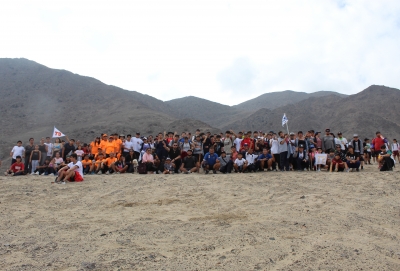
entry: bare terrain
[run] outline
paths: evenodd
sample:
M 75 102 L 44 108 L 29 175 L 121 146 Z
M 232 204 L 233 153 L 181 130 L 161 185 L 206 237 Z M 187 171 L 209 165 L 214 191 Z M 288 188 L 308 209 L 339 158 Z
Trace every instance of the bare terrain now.
M 54 178 L 44 176 L 0 177 L 1 208 L 0 215 L 0 270 L 400 270 L 400 208 L 399 204 L 400 192 L 399 172 L 379 173 L 375 166 L 369 166 L 361 173 L 320 173 L 312 172 L 211 175 L 198 174 L 184 175 L 131 175 L 89 176 L 81 183 L 61 185 L 51 184 Z

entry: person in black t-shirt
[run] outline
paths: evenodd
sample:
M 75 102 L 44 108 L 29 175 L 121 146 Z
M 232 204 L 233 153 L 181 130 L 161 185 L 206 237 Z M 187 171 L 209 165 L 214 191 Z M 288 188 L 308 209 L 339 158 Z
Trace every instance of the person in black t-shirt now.
M 197 162 L 195 157 L 193 156 L 192 155 L 192 151 L 190 148 L 187 152 L 187 155 L 183 160 L 182 164 L 180 168 L 181 172 L 186 173 L 184 174 L 192 173 L 197 171 L 196 162 Z
M 213 145 L 215 152 L 219 157 L 224 149 L 223 150 L 224 144 L 225 143 L 221 142 L 221 135 L 217 135 L 215 141 Z
M 348 151 L 346 155 L 347 162 L 346 162 L 349 169 L 351 169 L 353 172 L 355 168 L 357 172 L 358 171 L 359 171 L 360 164 L 360 160 L 359 153 L 354 152 L 353 146 L 351 145 L 348 146 Z
M 68 144 L 64 144 L 64 146 L 62 150 L 62 156 L 64 160 L 66 160 L 66 156 L 70 154 L 68 153 L 74 153 L 76 149 L 74 143 L 75 145 L 75 141 L 74 139 L 70 139 Z

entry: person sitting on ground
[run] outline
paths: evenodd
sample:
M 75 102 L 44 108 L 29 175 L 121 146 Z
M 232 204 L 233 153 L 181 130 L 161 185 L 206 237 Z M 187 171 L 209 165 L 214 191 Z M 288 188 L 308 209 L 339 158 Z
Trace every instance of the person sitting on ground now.
M 63 158 L 61 156 L 60 152 L 56 152 L 51 164 L 53 165 L 54 171 L 55 172 L 59 172 L 57 171 L 61 168 L 60 167 L 64 162 Z
M 136 159 L 136 156 L 133 149 L 130 149 L 128 153 L 129 154 L 125 156 L 125 161 L 128 166 L 128 173 L 132 173 L 137 172 L 137 167 L 138 163 Z
M 9 176 L 7 175 L 14 176 L 25 175 L 24 168 L 24 164 L 21 160 L 23 159 L 19 155 L 15 157 L 16 162 L 12 164 L 9 169 L 5 172 L 5 176 Z
M 274 160 L 272 156 L 269 152 L 267 148 L 263 148 L 262 154 L 258 157 L 259 165 L 260 172 L 261 171 L 265 171 L 263 170 L 267 167 L 268 172 L 269 171 L 272 171 L 272 164 Z
M 299 144 L 298 147 L 297 146 L 293 155 L 293 158 L 297 160 L 294 161 L 296 161 L 295 163 L 297 167 L 297 171 L 303 171 L 309 168 L 309 159 L 308 152 L 303 144 Z
M 167 157 L 164 164 L 164 169 L 163 174 L 174 174 L 175 170 L 175 165 L 171 162 L 171 158 Z
M 213 170 L 213 173 L 216 174 L 216 169 L 214 169 L 214 165 L 215 165 L 218 158 L 218 155 L 214 152 L 214 148 L 210 147 L 212 148 L 209 148 L 209 152 L 204 155 L 204 158 L 202 164 L 203 169 L 204 167 L 205 173 L 206 174 L 208 174 L 210 170 Z
M 247 167 L 247 171 L 250 173 L 252 172 L 256 172 L 259 166 L 259 162 L 257 161 L 258 155 L 257 155 L 253 153 L 253 149 L 250 148 L 246 154 Z
M 118 161 L 114 163 L 111 165 L 112 169 L 115 173 L 120 174 L 127 172 L 127 171 L 129 167 L 127 163 L 126 164 L 126 159 L 125 157 L 121 155 Z
M 102 165 L 104 160 L 105 162 L 105 155 L 104 157 L 103 153 L 98 153 L 97 157 L 96 158 L 92 160 L 92 168 L 90 170 L 92 175 L 93 174 L 102 174 Z
M 41 165 L 36 167 L 36 172 L 38 172 L 38 174 L 43 176 L 46 175 L 54 176 L 54 170 L 53 165 L 50 165 L 50 159 L 46 158 L 44 164 Z
M 145 163 L 146 165 L 147 173 L 150 174 L 154 173 L 158 170 L 157 169 L 154 163 L 154 158 L 152 154 L 152 150 L 150 148 L 145 151 L 147 152 L 143 154 L 142 159 L 142 163 Z
M 85 179 L 83 179 L 83 174 L 82 170 L 83 170 L 82 164 L 81 162 L 77 160 L 77 156 L 74 152 L 70 157 L 71 162 L 66 166 L 65 166 L 59 170 L 58 175 L 58 176 L 55 181 L 57 183 L 61 183 L 65 184 L 65 182 L 81 182 Z
M 230 157 L 230 155 L 227 155 L 225 151 L 223 151 L 222 150 L 221 155 L 216 162 L 216 163 L 215 167 L 219 169 L 219 171 L 225 174 L 228 173 L 230 174 L 232 172 L 233 166 L 233 162 Z
M 242 153 L 238 153 L 238 157 L 234 162 L 234 168 L 236 173 L 242 173 L 246 171 L 247 167 L 247 162 L 243 157 Z
M 346 162 L 349 169 L 351 169 L 353 172 L 355 168 L 357 172 L 358 170 L 359 172 L 360 162 L 359 157 L 359 153 L 355 153 L 353 148 L 352 144 L 349 144 L 348 149 L 347 155 L 346 156 L 347 162 Z
M 331 149 L 327 150 L 327 156 L 326 165 L 324 167 L 328 172 L 330 169 L 330 167 L 335 156 L 335 151 L 334 149 Z
M 193 156 L 192 155 L 192 150 L 190 149 L 187 150 L 187 155 L 183 160 L 182 164 L 180 168 L 181 172 L 186 173 L 184 174 L 192 173 L 197 171 L 196 162 L 197 162 L 195 157 Z
M 347 170 L 348 172 L 347 161 L 346 154 L 342 149 L 340 144 L 337 144 L 336 147 L 335 155 L 338 154 L 340 158 L 340 159 L 344 164 L 346 172 Z
M 390 154 L 388 153 L 385 145 L 382 145 L 381 148 L 381 152 L 378 157 L 378 162 L 380 166 L 380 171 L 392 171 L 393 169 L 394 164 L 394 160 L 392 159 Z
M 85 175 L 89 173 L 92 167 L 92 160 L 89 159 L 89 155 L 87 153 L 84 157 L 84 159 L 80 162 L 82 162 L 83 170 L 83 174 Z
M 115 157 L 115 153 L 114 152 L 110 152 L 109 157 L 103 160 L 102 167 L 102 172 L 108 175 L 109 174 L 114 172 L 112 165 L 119 160 Z
M 335 157 L 336 158 L 332 159 L 332 167 L 335 172 L 347 170 L 347 163 L 342 160 L 339 152 L 335 152 Z M 339 148 L 341 148 L 340 146 Z

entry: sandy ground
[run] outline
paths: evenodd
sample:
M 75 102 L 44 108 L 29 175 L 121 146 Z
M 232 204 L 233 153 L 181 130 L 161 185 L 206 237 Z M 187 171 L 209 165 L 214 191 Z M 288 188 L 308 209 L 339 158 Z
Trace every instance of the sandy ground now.
M 380 173 L 370 166 L 362 173 L 327 173 L 323 172 L 230 174 L 205 175 L 201 174 L 181 175 L 136 175 L 88 176 L 83 183 L 61 185 L 51 184 L 53 178 L 40 176 L 0 177 L 1 202 L 0 207 L 0 270 L 400 270 L 400 190 L 399 171 Z

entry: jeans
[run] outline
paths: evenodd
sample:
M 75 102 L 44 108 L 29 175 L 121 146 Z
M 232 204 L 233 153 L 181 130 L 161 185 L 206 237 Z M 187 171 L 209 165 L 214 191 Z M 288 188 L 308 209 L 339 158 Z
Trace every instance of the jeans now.
M 31 163 L 32 168 L 31 173 L 34 173 L 36 171 L 36 167 L 39 166 L 39 160 L 32 160 Z

